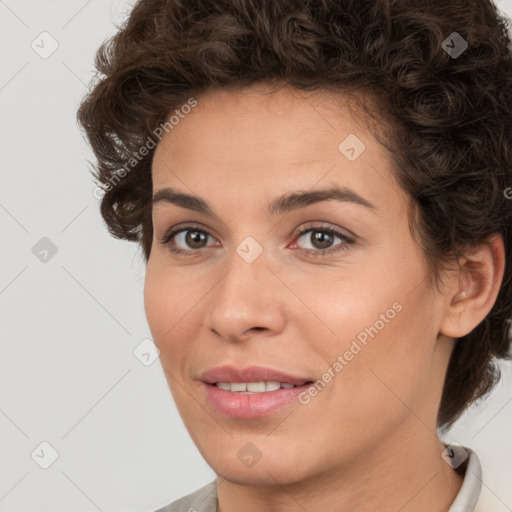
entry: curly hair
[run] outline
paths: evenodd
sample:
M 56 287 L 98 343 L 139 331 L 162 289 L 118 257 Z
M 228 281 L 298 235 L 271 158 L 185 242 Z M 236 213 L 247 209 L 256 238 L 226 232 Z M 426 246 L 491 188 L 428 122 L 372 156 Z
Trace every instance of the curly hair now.
M 382 144 L 389 150 L 398 183 L 415 201 L 410 227 L 436 280 L 443 264 L 462 254 L 464 249 L 487 241 L 498 232 L 504 239 L 507 264 L 497 299 L 487 317 L 470 333 L 458 339 L 450 360 L 437 420 L 438 426 L 448 428 L 470 403 L 484 396 L 500 378 L 495 359 L 510 357 L 512 304 L 512 138 L 512 55 L 509 20 L 503 17 L 490 0 L 198 0 L 139 0 L 115 35 L 103 43 L 96 54 L 97 77 L 80 106 L 77 117 L 98 160 L 93 173 L 102 190 L 101 213 L 112 236 L 139 242 L 148 261 L 153 235 L 151 216 L 151 167 L 154 148 L 139 151 L 174 110 L 211 88 L 241 88 L 259 83 L 286 84 L 301 90 L 362 91 L 376 99 L 373 106 L 388 134 Z

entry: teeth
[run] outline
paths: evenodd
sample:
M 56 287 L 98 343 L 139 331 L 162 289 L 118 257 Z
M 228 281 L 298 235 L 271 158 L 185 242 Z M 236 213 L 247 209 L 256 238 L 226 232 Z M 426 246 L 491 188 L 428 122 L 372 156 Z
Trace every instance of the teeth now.
M 264 392 L 266 391 L 266 387 L 265 382 L 250 382 L 252 383 L 247 383 L 246 387 L 248 392 Z M 230 390 L 234 390 L 232 386 Z
M 247 391 L 246 384 L 244 383 L 231 383 L 230 388 L 230 390 L 236 392 L 240 392 Z
M 239 383 L 235 383 L 219 382 L 215 384 L 219 388 L 227 391 L 250 394 L 251 393 L 260 393 L 264 392 L 277 390 L 281 388 L 285 389 L 289 389 L 295 387 L 293 384 L 287 383 L 280 383 L 276 381 L 271 381 L 265 382 L 261 382 Z
M 266 389 L 266 391 L 271 391 L 275 390 L 280 389 L 281 386 L 279 382 L 270 381 L 265 383 Z

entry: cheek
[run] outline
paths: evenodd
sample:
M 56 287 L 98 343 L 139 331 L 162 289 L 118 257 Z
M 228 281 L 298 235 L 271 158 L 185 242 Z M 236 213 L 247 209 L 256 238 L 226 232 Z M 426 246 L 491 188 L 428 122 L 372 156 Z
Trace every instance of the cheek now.
M 166 295 L 164 292 L 165 286 L 162 286 L 162 281 L 158 278 L 153 265 L 148 262 L 145 279 L 144 288 L 144 306 L 147 320 L 151 331 L 156 342 L 159 337 L 159 335 L 163 329 L 163 325 L 166 320 L 166 314 L 167 304 Z
M 381 407 L 400 406 L 399 397 L 407 403 L 416 399 L 429 376 L 429 363 L 434 352 L 436 340 L 435 318 L 427 284 L 420 279 L 423 270 L 421 265 L 407 267 L 391 267 L 397 270 L 391 278 L 389 274 L 372 269 L 356 278 L 353 272 L 350 278 L 334 279 L 327 281 L 317 280 L 315 292 L 306 295 L 312 310 L 319 313 L 316 319 L 312 314 L 301 325 L 300 329 L 305 339 L 309 339 L 313 349 L 325 363 L 319 369 L 330 383 L 325 386 L 325 397 L 339 404 L 339 411 L 369 411 Z M 306 294 L 306 284 L 304 289 L 296 292 Z M 329 372 L 336 375 L 330 379 Z
M 173 334 L 179 326 L 179 319 L 183 317 L 186 313 L 185 307 L 186 303 L 186 288 L 180 286 L 176 281 L 172 274 L 164 271 L 150 260 L 147 267 L 144 288 L 144 304 L 146 317 L 155 343 L 163 354 L 169 349 L 169 345 L 174 338 Z
M 170 269 L 159 262 L 156 259 L 148 262 L 144 286 L 144 304 L 147 321 L 155 344 L 160 351 L 160 358 L 165 369 L 175 371 L 186 363 L 191 347 L 190 340 L 197 339 L 197 332 L 204 317 L 203 307 L 204 303 L 204 289 L 198 281 L 195 285 L 186 273 L 175 268 Z
M 351 307 L 344 310 L 345 325 L 340 319 L 337 325 L 341 333 L 345 329 L 346 334 L 339 337 L 336 345 L 331 345 L 324 358 L 328 360 L 336 375 L 333 385 L 327 384 L 326 402 L 336 404 L 334 411 L 337 416 L 347 419 L 351 425 L 371 425 L 373 418 L 380 418 L 381 425 L 374 428 L 385 429 L 397 424 L 408 412 L 406 405 L 420 411 L 422 396 L 429 387 L 429 378 L 436 337 L 428 316 L 422 309 L 422 300 L 416 296 L 392 295 L 365 304 L 352 301 Z

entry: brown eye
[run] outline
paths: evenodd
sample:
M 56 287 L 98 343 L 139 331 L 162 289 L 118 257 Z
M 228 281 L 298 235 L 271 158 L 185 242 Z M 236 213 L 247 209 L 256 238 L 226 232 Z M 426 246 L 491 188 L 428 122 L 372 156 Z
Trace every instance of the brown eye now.
M 207 240 L 208 234 L 200 231 L 187 230 L 183 232 L 187 234 L 185 235 L 184 240 L 185 244 L 190 248 L 196 249 L 201 248 L 205 246 Z
M 314 227 L 301 231 L 297 237 L 295 244 L 299 246 L 303 253 L 308 256 L 327 256 L 334 253 L 348 249 L 354 242 L 351 238 L 332 228 Z M 305 248 L 303 241 L 301 248 L 300 239 L 306 241 Z M 335 243 L 338 238 L 339 243 Z M 309 243 L 310 247 L 307 246 Z
M 329 248 L 332 244 L 334 240 L 334 236 L 330 233 L 325 232 L 321 231 L 312 231 L 310 236 L 310 240 L 313 246 L 318 249 L 325 249 Z
M 331 229 L 310 228 L 301 232 L 296 240 L 304 239 L 307 243 L 308 241 L 312 247 L 302 247 L 305 249 L 317 249 L 322 250 L 329 249 L 334 244 L 336 239 L 339 239 L 343 242 L 349 239 L 342 234 Z
M 188 254 L 196 252 L 200 252 L 200 250 L 212 245 L 212 243 L 208 244 L 209 237 L 214 243 L 215 240 L 207 231 L 191 226 L 189 227 L 183 227 L 175 229 L 166 234 L 160 242 L 164 245 L 168 245 L 170 250 L 175 253 Z

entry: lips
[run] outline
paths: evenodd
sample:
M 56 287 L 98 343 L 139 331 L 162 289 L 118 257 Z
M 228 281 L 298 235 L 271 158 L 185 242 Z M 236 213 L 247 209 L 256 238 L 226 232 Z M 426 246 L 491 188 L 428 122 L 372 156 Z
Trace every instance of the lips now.
M 290 384 L 297 386 L 301 386 L 313 380 L 312 378 L 305 376 L 292 375 L 292 374 L 266 367 L 254 366 L 240 368 L 226 365 L 212 368 L 202 373 L 199 379 L 208 384 L 215 384 L 219 382 L 239 383 L 258 382 L 276 382 Z
M 309 385 L 313 379 L 269 368 L 254 366 L 243 368 L 238 368 L 231 366 L 219 366 L 206 371 L 201 375 L 202 387 L 207 401 L 217 413 L 228 417 L 248 420 L 271 415 L 285 407 L 298 403 L 298 397 Z M 238 391 L 250 386 L 256 385 L 258 391 L 263 383 L 267 388 L 264 392 L 256 392 Z

